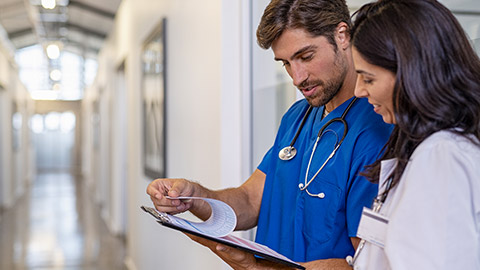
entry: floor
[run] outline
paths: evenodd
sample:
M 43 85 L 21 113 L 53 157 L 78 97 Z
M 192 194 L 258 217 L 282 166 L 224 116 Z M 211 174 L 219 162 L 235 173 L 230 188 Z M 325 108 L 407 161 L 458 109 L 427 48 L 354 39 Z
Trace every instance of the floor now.
M 94 204 L 90 194 L 81 179 L 77 179 L 69 173 L 56 172 L 39 174 L 33 184 L 17 202 L 15 207 L 3 211 L 0 215 L 0 270 L 52 270 L 56 269 L 75 270 L 108 270 L 113 269 L 120 270 L 127 269 L 124 265 L 125 247 L 122 238 L 111 235 L 100 216 L 100 211 L 98 206 Z

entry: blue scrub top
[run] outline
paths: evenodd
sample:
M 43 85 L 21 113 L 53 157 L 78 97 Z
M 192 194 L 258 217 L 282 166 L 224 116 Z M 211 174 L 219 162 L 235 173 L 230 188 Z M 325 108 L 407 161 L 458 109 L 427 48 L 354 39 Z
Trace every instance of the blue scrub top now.
M 317 134 L 324 124 L 334 117 L 340 117 L 353 98 L 338 107 L 322 120 L 324 106 L 314 107 L 307 119 L 294 145 L 298 155 L 289 161 L 280 160 L 277 155 L 281 149 L 290 144 L 297 131 L 309 105 L 305 99 L 296 102 L 283 117 L 274 144 L 266 154 L 258 167 L 266 176 L 257 229 L 256 242 L 264 244 L 295 261 L 300 262 L 331 258 L 344 258 L 355 253 L 349 237 L 355 237 L 363 206 L 370 207 L 377 192 L 377 185 L 369 182 L 358 173 L 364 170 L 364 166 L 372 163 L 379 157 L 382 148 L 390 136 L 392 126 L 384 123 L 382 119 L 373 109 L 366 99 L 358 99 L 353 105 L 345 118 L 348 124 L 348 132 L 344 141 L 333 157 L 308 187 L 308 191 L 313 194 L 324 193 L 326 197 L 322 198 L 309 196 L 305 191 L 300 191 L 298 185 L 305 182 L 305 175 Z M 336 143 L 343 136 L 343 125 L 338 121 L 327 127 L 319 142 L 311 163 L 307 183 L 331 153 Z

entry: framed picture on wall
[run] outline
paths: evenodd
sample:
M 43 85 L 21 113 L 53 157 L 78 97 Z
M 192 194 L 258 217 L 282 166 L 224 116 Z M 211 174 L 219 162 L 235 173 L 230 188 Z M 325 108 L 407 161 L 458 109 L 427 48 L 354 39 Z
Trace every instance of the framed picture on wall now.
M 143 129 L 143 153 L 144 171 L 145 175 L 153 179 L 166 176 L 165 167 L 166 169 L 166 134 L 165 129 L 166 123 L 165 118 L 166 108 L 165 100 L 166 86 L 166 19 L 163 18 L 144 43 L 141 55 L 142 65 Z
M 100 126 L 101 122 L 100 111 L 100 103 L 98 99 L 97 99 L 93 101 L 92 106 L 92 117 L 91 119 L 92 131 L 93 149 L 97 152 L 101 151 L 100 150 Z M 102 92 L 101 88 L 100 90 L 100 94 Z
M 22 135 L 22 127 L 23 123 L 22 116 L 21 112 L 19 111 L 19 107 L 16 102 L 13 102 L 12 105 L 12 148 L 14 152 L 19 152 L 21 148 L 22 144 L 21 145 L 22 139 L 21 141 Z

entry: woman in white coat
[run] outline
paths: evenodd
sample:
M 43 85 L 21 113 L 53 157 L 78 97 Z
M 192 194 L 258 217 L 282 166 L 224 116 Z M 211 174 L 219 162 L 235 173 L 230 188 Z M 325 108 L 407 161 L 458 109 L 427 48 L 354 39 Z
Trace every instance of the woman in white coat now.
M 358 97 L 366 97 L 386 122 L 396 125 L 382 157 L 366 169 L 365 176 L 374 182 L 379 182 L 379 195 L 372 209 L 364 209 L 357 235 L 363 239 L 354 258 L 346 258 L 357 269 L 436 269 L 480 269 L 480 61 L 462 28 L 450 11 L 435 0 L 385 0 L 365 5 L 356 13 L 355 22 L 352 32 L 353 56 L 358 77 L 355 93 Z

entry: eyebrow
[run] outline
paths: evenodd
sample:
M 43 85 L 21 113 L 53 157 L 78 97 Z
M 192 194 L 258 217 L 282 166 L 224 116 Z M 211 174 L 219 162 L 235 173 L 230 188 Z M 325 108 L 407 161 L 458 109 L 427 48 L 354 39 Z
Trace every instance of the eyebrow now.
M 372 76 L 375 76 L 375 74 L 362 70 L 356 70 L 356 73 L 360 74 L 364 74 Z
M 306 52 L 306 51 L 313 50 L 319 48 L 315 45 L 309 45 L 302 48 L 297 51 L 291 56 L 289 60 L 292 60 L 296 58 L 297 56 L 302 54 Z M 275 57 L 274 60 L 277 61 L 284 61 L 284 59 L 279 58 Z

